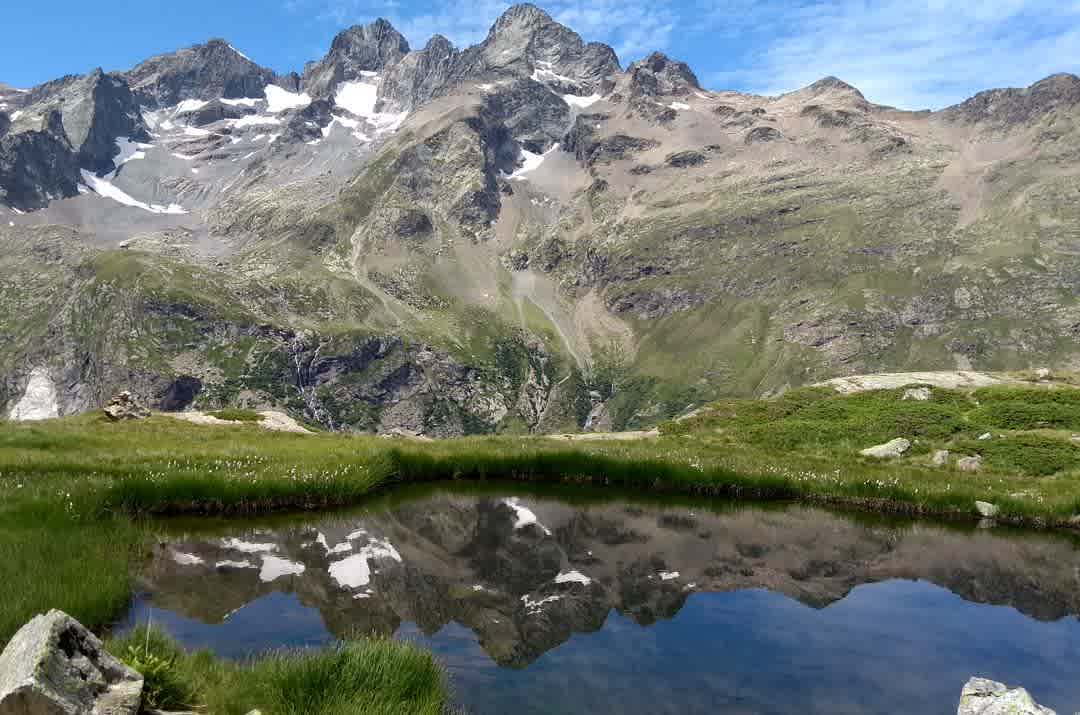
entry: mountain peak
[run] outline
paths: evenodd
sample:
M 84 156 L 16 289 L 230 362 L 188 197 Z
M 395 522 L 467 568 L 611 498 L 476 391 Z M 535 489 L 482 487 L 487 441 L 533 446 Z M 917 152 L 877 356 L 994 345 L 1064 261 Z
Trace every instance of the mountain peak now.
M 818 80 L 807 87 L 807 89 L 816 93 L 827 91 L 843 91 L 857 94 L 860 98 L 864 98 L 861 92 L 854 86 L 834 76 L 830 75 Z
M 942 115 L 951 120 L 973 122 L 984 121 L 1001 125 L 1009 125 L 1021 123 L 1063 107 L 1070 107 L 1080 104 L 1080 78 L 1070 73 L 1058 73 L 1047 77 L 1025 88 L 1014 88 L 996 89 L 980 92 L 964 102 L 942 110 Z
M 378 72 L 395 64 L 411 51 L 407 40 L 384 17 L 364 25 L 355 25 L 337 34 L 332 41 L 330 50 L 323 59 L 305 68 L 303 77 L 304 89 L 314 97 L 329 97 L 340 83 L 355 80 L 367 72 Z
M 543 25 L 555 22 L 547 12 L 530 3 L 522 3 L 511 6 L 498 18 L 491 29 L 492 34 L 512 25 Z
M 262 97 L 265 86 L 273 81 L 275 73 L 256 64 L 221 38 L 215 38 L 204 43 L 153 57 L 141 63 L 122 75 L 142 104 L 153 107 L 171 106 L 185 99 L 199 99 L 206 100 L 219 98 Z
M 670 58 L 661 52 L 654 52 L 647 57 L 632 64 L 628 69 L 631 79 L 631 92 L 633 96 L 654 96 L 684 94 L 701 89 L 698 79 L 687 64 Z

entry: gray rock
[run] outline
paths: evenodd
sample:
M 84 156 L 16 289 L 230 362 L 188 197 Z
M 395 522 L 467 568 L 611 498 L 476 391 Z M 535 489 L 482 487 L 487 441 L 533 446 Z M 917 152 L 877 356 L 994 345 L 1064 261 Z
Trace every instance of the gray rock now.
M 944 466 L 949 463 L 950 453 L 948 450 L 936 450 L 932 456 L 932 464 L 935 466 Z
M 34 618 L 17 632 L 0 656 L 0 715 L 134 715 L 139 709 L 143 684 L 142 676 L 105 651 L 102 642 L 77 621 L 61 611 L 54 610 Z
M 139 402 L 137 398 L 128 391 L 123 391 L 113 398 L 103 409 L 106 416 L 115 421 L 138 419 L 143 419 L 150 416 L 150 411 Z
M 273 71 L 259 66 L 241 54 L 222 39 L 213 39 L 204 44 L 153 57 L 141 63 L 123 75 L 141 104 L 154 108 L 170 106 L 187 99 L 211 100 L 221 98 L 264 97 L 266 85 L 276 80 Z
M 387 21 L 381 18 L 369 24 L 354 26 L 336 35 L 326 56 L 321 61 L 306 66 L 303 77 L 303 89 L 314 98 L 330 98 L 340 83 L 359 79 L 363 72 L 378 72 L 395 64 L 409 53 L 410 49 L 407 40 Z
M 906 388 L 901 400 L 928 401 L 931 397 L 931 390 L 927 387 Z
M 982 471 L 982 455 L 974 455 L 972 456 L 966 456 L 957 460 L 957 467 L 960 471 L 973 473 Z
M 992 434 L 989 432 L 987 432 L 982 434 L 977 438 L 981 441 L 985 441 L 988 440 L 992 438 Z
M 991 503 L 983 501 L 975 501 L 975 508 L 979 515 L 985 518 L 992 518 L 998 515 L 1000 511 L 999 507 Z
M 1037 704 L 1027 691 L 1023 688 L 1010 689 L 1002 683 L 986 679 L 973 677 L 964 685 L 956 715 L 1056 715 L 1055 711 Z
M 860 455 L 871 457 L 884 459 L 889 458 L 895 458 L 903 455 L 911 447 L 911 442 L 904 438 L 896 438 L 886 443 L 867 448 L 860 451 Z

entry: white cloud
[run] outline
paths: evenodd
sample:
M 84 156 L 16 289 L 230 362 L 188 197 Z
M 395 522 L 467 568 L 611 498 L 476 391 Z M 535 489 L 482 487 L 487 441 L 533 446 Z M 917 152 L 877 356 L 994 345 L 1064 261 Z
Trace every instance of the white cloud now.
M 961 100 L 980 90 L 1004 86 L 1025 86 L 1052 73 L 1080 69 L 1080 3 L 1065 4 L 1036 0 L 983 0 L 961 3 L 938 0 L 834 0 L 804 0 L 796 2 L 733 0 L 711 10 L 709 25 L 729 39 L 739 38 L 746 48 L 726 63 L 728 68 L 703 73 L 711 87 L 735 86 L 770 95 L 799 88 L 825 75 L 835 75 L 859 87 L 871 100 L 909 108 L 938 108 Z

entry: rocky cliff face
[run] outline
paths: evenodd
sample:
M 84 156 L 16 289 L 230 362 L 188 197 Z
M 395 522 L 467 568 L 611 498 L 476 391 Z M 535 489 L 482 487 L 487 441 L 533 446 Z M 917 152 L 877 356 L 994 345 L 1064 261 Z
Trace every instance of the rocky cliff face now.
M 648 424 L 722 393 L 765 394 L 843 374 L 908 369 L 1075 367 L 1079 357 L 1074 184 L 1080 140 L 1080 79 L 1058 74 L 1026 89 L 992 90 L 941 112 L 908 112 L 873 104 L 855 88 L 832 76 L 779 98 L 706 91 L 687 65 L 657 52 L 623 69 L 611 48 L 584 40 L 532 5 L 508 9 L 477 46 L 459 49 L 438 35 L 416 52 L 385 20 L 348 29 L 301 75 L 277 76 L 219 40 L 146 60 L 128 72 L 66 77 L 25 91 L 0 87 L 0 322 L 13 338 L 0 347 L 0 403 L 9 414 L 37 370 L 52 376 L 62 414 L 96 405 L 117 389 L 133 387 L 158 405 L 286 407 L 336 429 L 409 429 L 439 434 L 499 430 L 574 429 L 596 413 L 614 427 Z M 337 358 L 334 369 L 305 373 L 303 362 Z

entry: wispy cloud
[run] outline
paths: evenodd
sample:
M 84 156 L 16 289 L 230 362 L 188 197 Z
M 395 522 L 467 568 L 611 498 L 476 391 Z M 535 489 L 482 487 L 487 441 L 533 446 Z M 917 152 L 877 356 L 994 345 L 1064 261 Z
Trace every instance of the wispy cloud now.
M 1002 86 L 1024 86 L 1049 74 L 1080 69 L 1080 3 L 1048 2 L 1044 0 L 980 0 L 963 4 L 946 0 L 803 0 L 796 2 L 733 0 L 711 8 L 709 27 L 741 40 L 742 50 L 704 76 L 712 86 L 737 86 L 769 95 L 792 90 L 831 73 L 857 86 L 872 100 L 909 108 L 937 108 L 960 100 L 978 90 Z

